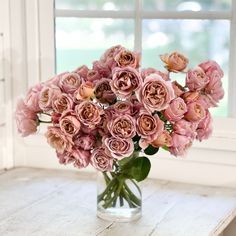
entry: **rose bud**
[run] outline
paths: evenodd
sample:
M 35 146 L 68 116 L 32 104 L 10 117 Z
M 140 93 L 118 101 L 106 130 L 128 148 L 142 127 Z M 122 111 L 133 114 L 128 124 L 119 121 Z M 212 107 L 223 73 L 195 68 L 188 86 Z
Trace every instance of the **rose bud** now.
M 166 54 L 160 55 L 161 60 L 166 64 L 165 67 L 166 67 L 168 71 L 173 72 L 177 72 L 182 71 L 186 68 L 189 61 L 188 60 L 185 56 L 177 52 L 174 52 L 170 54 Z

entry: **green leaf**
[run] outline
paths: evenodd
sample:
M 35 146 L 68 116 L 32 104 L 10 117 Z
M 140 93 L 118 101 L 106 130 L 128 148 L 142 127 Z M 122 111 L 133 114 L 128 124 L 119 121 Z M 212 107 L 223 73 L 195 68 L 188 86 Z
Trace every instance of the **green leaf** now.
M 135 142 L 139 142 L 139 141 L 141 137 L 137 135 L 136 135 L 131 139 Z
M 162 147 L 162 148 L 167 151 L 169 151 L 169 147 L 165 146 Z
M 135 158 L 132 162 L 132 166 L 128 166 L 130 167 L 123 170 L 123 174 L 127 177 L 131 179 L 135 179 L 135 180 L 140 182 L 141 181 L 147 178 L 148 175 L 150 171 L 151 165 L 150 160 L 146 157 L 142 156 L 144 157 L 139 157 Z
M 156 154 L 159 150 L 159 148 L 156 148 L 151 145 L 149 145 L 144 151 L 144 153 L 148 155 L 152 155 Z

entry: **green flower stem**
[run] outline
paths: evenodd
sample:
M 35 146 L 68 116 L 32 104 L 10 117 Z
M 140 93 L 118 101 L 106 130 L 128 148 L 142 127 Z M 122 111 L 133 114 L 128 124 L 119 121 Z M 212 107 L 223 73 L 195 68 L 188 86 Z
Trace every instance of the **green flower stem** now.
M 109 183 L 106 188 L 103 192 L 103 194 L 102 192 L 99 196 L 98 194 L 98 201 L 100 202 L 103 198 L 109 191 L 110 189 L 113 185 L 116 180 L 116 178 L 113 178 Z
M 130 198 L 132 201 L 133 202 L 138 206 L 141 206 L 141 200 L 137 197 L 135 196 L 126 183 L 124 183 L 124 187 L 127 192 L 128 193 Z

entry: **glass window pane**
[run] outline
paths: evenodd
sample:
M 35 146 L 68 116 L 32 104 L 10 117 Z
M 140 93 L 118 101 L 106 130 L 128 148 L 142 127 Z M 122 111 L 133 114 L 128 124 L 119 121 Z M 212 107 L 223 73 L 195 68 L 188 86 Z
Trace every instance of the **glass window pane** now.
M 60 17 L 56 19 L 56 67 L 57 73 L 64 71 L 72 70 L 76 68 L 81 65 L 86 64 L 87 66 L 91 66 L 93 61 L 99 59 L 103 52 L 109 47 L 119 44 L 123 45 L 129 49 L 133 49 L 134 35 L 134 21 L 125 19 L 90 19 L 70 18 L 66 18 Z
M 55 0 L 55 5 L 56 9 L 60 9 L 85 10 L 133 10 L 135 5 L 135 0 L 88 0 Z
M 231 6 L 231 0 L 188 0 L 190 1 L 182 0 L 143 0 L 143 6 L 145 10 L 164 10 L 184 11 L 188 10 L 193 11 L 210 10 L 229 10 Z
M 160 54 L 166 53 L 174 51 L 178 51 L 186 55 L 190 61 L 189 67 L 194 67 L 199 63 L 209 59 L 216 60 L 223 68 L 225 75 L 223 79 L 223 85 L 226 92 L 224 98 L 220 103 L 218 108 L 211 110 L 215 116 L 227 116 L 227 106 L 228 98 L 227 98 L 228 82 L 229 46 L 229 33 L 230 23 L 226 20 L 143 20 L 143 42 L 142 65 L 144 67 L 151 67 L 160 68 L 160 70 L 164 70 L 163 64 L 159 58 Z M 173 72 L 171 76 L 176 76 Z M 180 78 L 177 80 L 181 82 Z

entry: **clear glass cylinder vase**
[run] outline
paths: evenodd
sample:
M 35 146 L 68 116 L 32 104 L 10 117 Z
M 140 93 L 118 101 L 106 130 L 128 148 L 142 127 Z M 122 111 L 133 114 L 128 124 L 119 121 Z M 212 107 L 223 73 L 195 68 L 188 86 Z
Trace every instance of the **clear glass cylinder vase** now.
M 138 184 L 138 182 L 133 179 L 128 179 L 123 176 L 119 176 L 116 172 L 98 172 L 97 183 L 97 216 L 105 220 L 120 222 L 128 222 L 136 220 L 141 217 L 142 205 L 142 197 L 141 190 Z

